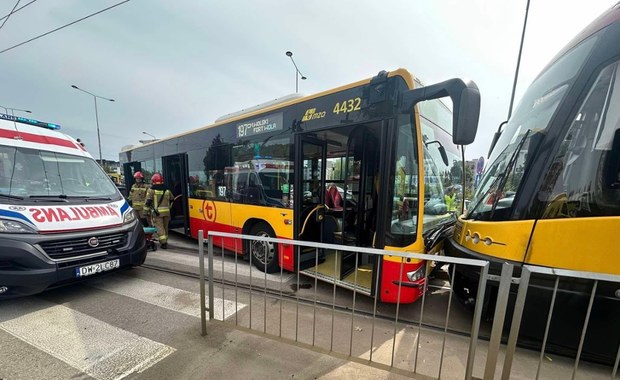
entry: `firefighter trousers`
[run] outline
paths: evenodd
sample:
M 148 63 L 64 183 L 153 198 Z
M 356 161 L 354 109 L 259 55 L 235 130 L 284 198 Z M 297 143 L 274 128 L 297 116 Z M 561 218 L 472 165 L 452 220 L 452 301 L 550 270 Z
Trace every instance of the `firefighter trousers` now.
M 160 244 L 166 244 L 168 237 L 168 224 L 170 220 L 170 216 L 154 216 L 153 219 L 154 226 L 157 228 L 158 237 Z

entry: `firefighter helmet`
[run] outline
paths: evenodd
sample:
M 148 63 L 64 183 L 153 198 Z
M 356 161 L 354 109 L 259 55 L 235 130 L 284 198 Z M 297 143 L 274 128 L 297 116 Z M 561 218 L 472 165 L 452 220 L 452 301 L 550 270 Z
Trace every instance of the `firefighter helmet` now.
M 164 184 L 164 179 L 162 175 L 159 173 L 154 173 L 152 177 L 151 178 L 151 183 L 154 185 Z
M 144 179 L 144 178 L 143 174 L 139 171 L 138 171 L 134 173 L 134 179 Z

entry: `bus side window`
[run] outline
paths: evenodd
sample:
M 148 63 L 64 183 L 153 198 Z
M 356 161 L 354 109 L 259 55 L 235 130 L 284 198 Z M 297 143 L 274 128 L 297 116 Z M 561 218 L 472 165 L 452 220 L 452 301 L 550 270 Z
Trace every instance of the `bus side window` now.
M 249 177 L 248 186 L 246 192 L 246 196 L 245 203 L 255 204 L 259 204 L 261 199 L 260 194 L 260 190 L 257 178 L 256 173 L 250 173 Z
M 233 202 L 244 203 L 247 195 L 247 187 L 248 173 L 240 173 L 234 177 L 233 182 Z
M 602 70 L 580 108 L 567 132 L 543 184 L 539 198 L 545 203 L 542 218 L 583 217 L 620 215 L 620 185 L 618 177 L 620 150 L 620 93 L 619 62 L 614 62 Z

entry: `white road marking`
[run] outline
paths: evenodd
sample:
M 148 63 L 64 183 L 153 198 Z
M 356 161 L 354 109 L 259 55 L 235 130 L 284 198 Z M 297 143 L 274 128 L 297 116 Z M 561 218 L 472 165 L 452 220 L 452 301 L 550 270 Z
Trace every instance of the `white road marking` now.
M 134 334 L 67 307 L 36 299 L 31 298 L 3 302 L 0 312 L 0 328 L 18 338 L 81 371 L 99 380 L 112 380 L 121 379 L 133 373 L 140 373 L 177 350 L 171 347 Z
M 159 307 L 178 312 L 195 317 L 200 318 L 200 294 L 191 292 L 160 284 L 153 282 L 116 274 L 99 279 L 93 279 L 87 283 L 87 285 L 154 305 Z M 235 302 L 215 297 L 214 302 L 214 319 L 223 321 L 223 317 L 229 318 L 235 314 Z M 236 311 L 240 311 L 248 305 L 241 303 L 237 303 Z M 208 306 L 208 298 L 205 301 Z

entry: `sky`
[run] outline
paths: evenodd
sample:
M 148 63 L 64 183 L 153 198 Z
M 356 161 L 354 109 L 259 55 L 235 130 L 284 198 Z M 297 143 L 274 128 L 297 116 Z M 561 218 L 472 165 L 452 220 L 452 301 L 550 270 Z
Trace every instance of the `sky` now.
M 291 51 L 299 70 L 308 80 L 299 80 L 299 92 L 308 95 L 374 76 L 381 70 L 407 69 L 428 85 L 455 77 L 473 80 L 481 91 L 480 119 L 476 141 L 466 148 L 466 159 L 486 157 L 492 137 L 499 124 L 507 118 L 527 0 L 496 1 L 490 0 L 348 0 L 284 1 L 268 0 L 190 1 L 131 0 L 112 9 L 0 54 L 0 107 L 31 110 L 31 114 L 13 111 L 17 115 L 60 124 L 62 131 L 82 140 L 95 159 L 99 156 L 94 101 L 92 96 L 74 89 L 72 85 L 114 101 L 97 100 L 97 106 L 103 159 L 117 161 L 121 147 L 152 139 L 145 132 L 160 139 L 211 124 L 220 116 L 290 94 L 295 92 L 296 71 L 285 51 Z M 618 0 L 531 0 L 514 106 L 534 78 L 564 45 L 601 13 L 615 4 Z M 0 51 L 116 4 L 122 0 L 58 0 L 34 2 L 11 16 L 0 29 Z M 0 0 L 0 18 L 10 13 L 18 0 Z M 18 8 L 32 1 L 20 0 Z

